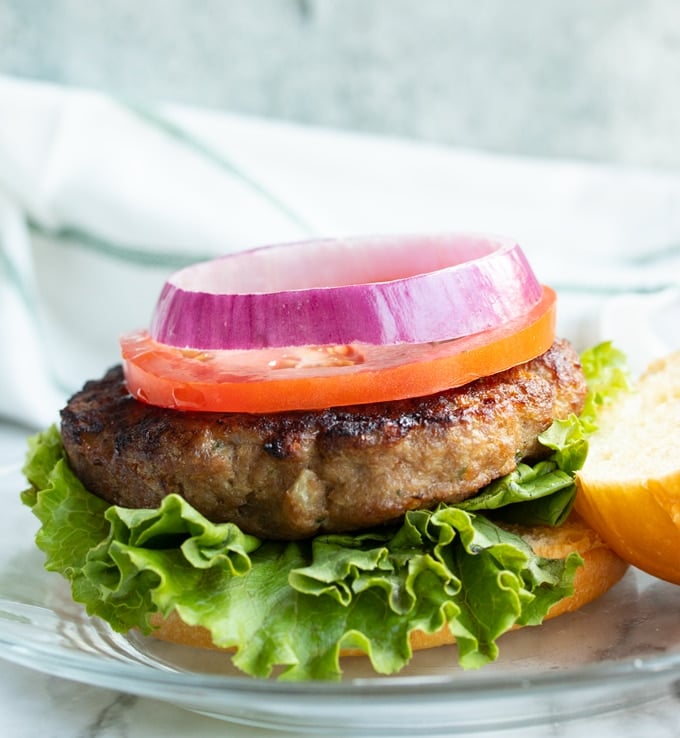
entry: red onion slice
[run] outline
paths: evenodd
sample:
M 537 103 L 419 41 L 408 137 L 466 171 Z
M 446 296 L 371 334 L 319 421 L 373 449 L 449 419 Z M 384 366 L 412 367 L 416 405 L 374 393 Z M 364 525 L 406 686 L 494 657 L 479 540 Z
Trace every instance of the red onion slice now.
M 514 241 L 500 237 L 467 234 L 358 237 L 310 241 L 262 247 L 190 266 L 172 275 L 165 284 L 155 308 L 149 332 L 155 341 L 174 346 L 201 349 L 257 349 L 270 347 L 361 343 L 382 345 L 435 342 L 466 336 L 496 327 L 526 314 L 539 300 L 543 291 L 520 247 Z

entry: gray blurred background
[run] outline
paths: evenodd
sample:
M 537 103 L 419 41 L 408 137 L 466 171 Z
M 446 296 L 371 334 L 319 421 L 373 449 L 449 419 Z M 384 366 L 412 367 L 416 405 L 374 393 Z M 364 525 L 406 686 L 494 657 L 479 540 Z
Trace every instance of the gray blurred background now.
M 126 98 L 183 102 L 229 111 L 360 131 L 395 135 L 497 152 L 615 162 L 672 169 L 680 166 L 680 2 L 676 0 L 299 0 L 116 0 L 105 2 L 82 0 L 0 0 L 0 74 L 23 76 L 100 89 Z

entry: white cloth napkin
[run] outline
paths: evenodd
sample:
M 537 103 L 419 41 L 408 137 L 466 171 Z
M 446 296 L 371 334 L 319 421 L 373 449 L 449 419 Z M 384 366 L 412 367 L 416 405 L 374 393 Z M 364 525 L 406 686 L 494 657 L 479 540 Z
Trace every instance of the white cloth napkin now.
M 118 335 L 146 325 L 165 277 L 184 264 L 250 246 L 315 236 L 414 231 L 468 230 L 501 233 L 514 237 L 523 246 L 541 280 L 556 287 L 560 295 L 560 330 L 581 346 L 605 338 L 615 339 L 637 362 L 680 346 L 680 173 L 643 171 L 568 162 L 526 160 L 379 137 L 351 134 L 167 105 L 141 107 L 89 92 L 0 77 L 0 417 L 38 427 L 55 420 L 68 394 L 118 361 Z

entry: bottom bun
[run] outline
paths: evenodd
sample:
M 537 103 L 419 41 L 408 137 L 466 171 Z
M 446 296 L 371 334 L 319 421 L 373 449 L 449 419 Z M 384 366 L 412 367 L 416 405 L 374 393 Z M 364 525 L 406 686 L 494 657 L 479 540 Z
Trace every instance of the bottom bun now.
M 526 527 L 512 526 L 511 530 L 524 538 L 538 555 L 548 558 L 564 558 L 574 551 L 580 554 L 584 563 L 576 572 L 573 594 L 555 604 L 546 615 L 545 620 L 577 610 L 602 595 L 621 579 L 629 566 L 606 545 L 599 535 L 574 513 L 559 529 L 546 526 Z M 195 647 L 216 649 L 208 630 L 201 626 L 192 626 L 185 623 L 174 611 L 167 619 L 157 614 L 151 618 L 155 629 L 152 634 L 155 638 L 174 643 Z M 446 627 L 434 633 L 416 631 L 411 634 L 411 646 L 414 651 L 455 643 L 455 638 Z M 346 649 L 340 652 L 342 656 L 365 655 L 357 649 Z

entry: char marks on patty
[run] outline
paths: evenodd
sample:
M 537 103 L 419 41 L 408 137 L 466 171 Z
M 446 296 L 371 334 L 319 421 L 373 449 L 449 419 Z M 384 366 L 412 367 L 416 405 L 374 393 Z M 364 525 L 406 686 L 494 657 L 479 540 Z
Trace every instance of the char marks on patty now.
M 494 479 L 513 470 L 518 460 L 542 454 L 536 438 L 556 418 L 581 411 L 586 391 L 578 356 L 566 341 L 558 340 L 545 354 L 525 364 L 458 388 L 420 398 L 342 408 L 263 415 L 187 412 L 155 407 L 135 400 L 127 392 L 121 367 L 112 368 L 101 380 L 88 382 L 63 408 L 61 428 L 66 453 L 73 470 L 91 492 L 114 504 L 133 508 L 158 506 L 164 496 L 177 492 L 213 522 L 233 521 L 246 532 L 266 538 L 297 539 L 323 532 L 349 531 L 394 521 L 410 509 L 429 508 L 442 501 L 455 502 L 467 498 Z

